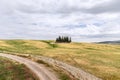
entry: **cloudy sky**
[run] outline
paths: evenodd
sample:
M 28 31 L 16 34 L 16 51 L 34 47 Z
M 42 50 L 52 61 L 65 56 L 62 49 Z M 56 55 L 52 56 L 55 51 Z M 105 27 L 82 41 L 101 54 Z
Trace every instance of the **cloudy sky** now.
M 72 36 L 73 41 L 80 41 L 78 42 L 85 41 L 89 42 L 94 41 L 99 41 L 116 40 L 120 40 L 120 0 L 0 0 L 0 39 L 48 39 L 54 39 L 60 35 Z

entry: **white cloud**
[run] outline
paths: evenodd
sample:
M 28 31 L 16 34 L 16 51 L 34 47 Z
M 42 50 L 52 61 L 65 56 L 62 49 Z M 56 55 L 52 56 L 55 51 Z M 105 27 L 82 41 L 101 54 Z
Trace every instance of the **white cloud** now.
M 119 8 L 116 4 L 120 3 L 120 1 L 114 0 L 10 0 L 1 0 L 0 3 L 0 17 L 1 15 L 0 22 L 0 27 L 1 29 L 0 34 L 0 38 L 3 39 L 13 39 L 17 38 L 28 39 L 54 39 L 59 35 L 68 35 L 73 37 L 74 41 L 96 41 L 111 40 L 115 40 L 120 39 L 120 19 Z M 106 8 L 102 10 L 101 4 Z M 111 6 L 110 8 L 108 7 Z

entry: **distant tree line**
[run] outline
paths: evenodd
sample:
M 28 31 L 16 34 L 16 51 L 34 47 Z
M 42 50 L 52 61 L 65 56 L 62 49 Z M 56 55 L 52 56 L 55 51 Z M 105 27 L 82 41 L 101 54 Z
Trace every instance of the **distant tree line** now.
M 59 43 L 71 43 L 72 42 L 71 37 L 65 36 L 58 36 L 60 37 L 56 38 L 56 42 Z

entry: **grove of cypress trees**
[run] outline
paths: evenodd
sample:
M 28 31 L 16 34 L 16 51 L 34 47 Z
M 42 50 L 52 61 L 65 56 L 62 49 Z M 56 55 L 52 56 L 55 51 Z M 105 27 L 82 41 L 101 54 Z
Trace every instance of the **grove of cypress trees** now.
M 56 42 L 59 43 L 70 43 L 71 41 L 71 37 L 65 36 L 61 36 L 63 37 L 59 36 L 57 39 L 56 37 Z

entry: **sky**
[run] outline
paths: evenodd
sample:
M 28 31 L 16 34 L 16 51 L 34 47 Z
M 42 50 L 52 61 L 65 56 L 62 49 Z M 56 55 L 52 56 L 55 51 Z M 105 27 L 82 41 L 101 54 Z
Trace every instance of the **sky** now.
M 56 39 L 59 35 L 64 36 L 71 36 L 73 41 L 82 42 L 94 42 L 105 41 L 120 40 L 120 0 L 0 0 L 0 39 L 27 39 L 52 40 Z

